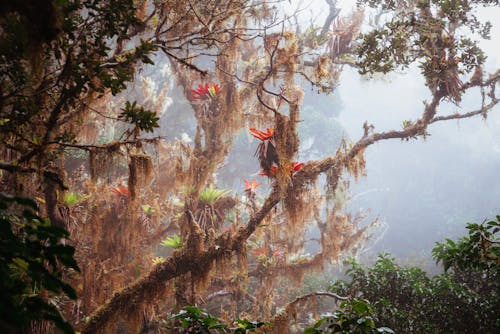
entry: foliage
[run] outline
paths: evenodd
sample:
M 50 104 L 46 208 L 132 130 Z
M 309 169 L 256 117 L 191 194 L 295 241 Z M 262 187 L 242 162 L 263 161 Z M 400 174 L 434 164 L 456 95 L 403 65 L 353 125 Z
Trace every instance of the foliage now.
M 22 147 L 26 150 L 37 150 L 37 145 L 48 145 L 50 141 L 65 141 L 64 138 L 73 138 L 62 125 L 68 120 L 75 120 L 68 115 L 85 101 L 82 97 L 92 92 L 98 92 L 103 94 L 109 90 L 114 95 L 126 88 L 126 83 L 133 78 L 135 64 L 140 62 L 152 64 L 149 56 L 156 48 L 153 43 L 141 40 L 130 44 L 128 48 L 119 48 L 122 41 L 127 39 L 128 29 L 141 23 L 135 15 L 134 0 L 115 1 L 93 0 L 50 1 L 52 21 L 41 22 L 39 27 L 33 27 L 30 15 L 40 15 L 36 10 L 32 13 L 21 5 L 13 5 L 10 11 L 2 12 L 0 23 L 3 33 L 0 39 L 0 55 L 3 63 L 0 70 L 2 99 L 0 103 L 2 124 L 0 140 L 4 141 L 12 135 L 26 143 Z M 130 105 L 124 109 L 124 119 L 133 123 L 147 131 L 156 124 L 156 119 L 146 110 L 134 108 Z M 42 39 L 36 38 L 32 29 L 38 29 L 43 32 L 48 31 L 54 32 Z M 35 5 L 37 9 L 43 10 L 47 8 L 46 1 Z M 110 58 L 113 46 L 120 49 Z M 118 38 L 119 43 L 110 42 Z M 24 133 L 20 127 L 27 127 Z
M 172 318 L 180 320 L 180 327 L 176 327 L 175 329 L 182 329 L 184 333 L 228 333 L 243 334 L 253 332 L 258 329 L 270 323 L 255 321 L 251 321 L 244 319 L 236 319 L 236 327 L 229 327 L 228 324 L 223 322 L 218 318 L 211 315 L 205 310 L 192 306 L 187 306 L 176 314 L 172 315 Z
M 141 208 L 144 214 L 148 215 L 152 215 L 152 214 L 156 213 L 156 210 L 151 206 L 147 204 L 143 204 L 142 206 L 141 204 Z
M 159 127 L 159 118 L 156 113 L 149 110 L 144 109 L 144 107 L 138 107 L 136 102 L 131 103 L 127 101 L 124 109 L 123 107 L 122 112 L 118 117 L 131 124 L 135 125 L 135 127 L 143 131 L 148 132 L 153 132 L 155 128 Z
M 224 189 L 218 189 L 211 187 L 209 187 L 204 189 L 200 192 L 199 197 L 200 202 L 207 204 L 213 204 L 219 199 L 223 197 L 228 195 L 231 191 L 232 190 Z
M 327 1 L 330 11 L 322 29 L 313 27 L 302 35 L 293 22 L 299 22 L 300 10 L 280 20 L 279 5 L 265 1 L 229 0 L 203 2 L 114 0 L 31 0 L 0 5 L 0 148 L 1 190 L 26 192 L 30 197 L 45 196 L 46 211 L 54 224 L 70 224 L 86 275 L 77 285 L 84 292 L 74 319 L 95 312 L 84 325 L 83 333 L 106 332 L 119 316 L 126 327 L 135 328 L 143 317 L 135 316 L 157 302 L 180 307 L 195 302 L 204 294 L 223 299 L 228 291 L 212 291 L 224 287 L 231 287 L 230 301 L 237 312 L 262 311 L 269 319 L 279 296 L 269 293 L 291 272 L 298 283 L 305 272 L 318 270 L 365 240 L 367 227 L 359 227 L 358 219 L 344 213 L 335 203 L 324 203 L 335 191 L 343 174 L 362 175 L 365 164 L 363 156 L 366 147 L 380 140 L 425 135 L 427 126 L 436 121 L 437 105 L 449 95 L 456 101 L 469 87 L 481 86 L 482 110 L 464 115 L 452 114 L 445 119 L 462 118 L 485 113 L 498 102 L 494 89 L 498 76 L 491 76 L 484 82 L 461 86 L 459 75 L 478 70 L 484 58 L 474 42 L 454 35 L 454 26 L 470 26 L 467 4 L 437 0 L 408 4 L 413 15 L 395 15 L 390 23 L 372 34 L 368 32 L 358 51 L 358 64 L 353 64 L 351 55 L 362 24 L 362 10 L 347 19 L 338 18 L 334 1 Z M 405 125 L 404 130 L 377 134 L 372 126 L 365 122 L 363 138 L 348 145 L 343 140 L 335 153 L 316 161 L 294 163 L 300 154 L 298 124 L 309 119 L 301 113 L 305 89 L 299 83 L 308 82 L 320 92 L 333 91 L 345 61 L 364 72 L 387 71 L 414 61 L 420 62 L 434 101 L 424 107 L 421 119 Z M 245 127 L 269 126 L 273 131 L 257 133 L 262 141 L 257 151 L 264 175 L 270 176 L 270 193 L 263 200 L 252 193 L 258 183 L 251 184 L 246 203 L 228 196 L 229 190 L 214 189 L 210 184 L 221 184 L 217 169 L 224 165 L 236 133 Z M 181 132 L 181 140 L 165 142 L 138 136 L 157 128 L 168 100 L 182 100 L 182 113 L 195 121 L 188 136 Z M 171 266 L 157 266 L 145 276 L 143 260 L 151 254 L 146 245 L 154 247 L 165 233 L 179 233 L 162 241 L 163 246 L 181 248 L 182 241 L 189 245 L 183 252 L 172 252 Z M 195 331 L 221 325 L 221 321 L 193 307 L 178 315 L 180 323 Z M 78 196 L 69 196 L 64 207 L 58 194 L 67 190 L 67 184 L 92 196 L 82 210 L 67 210 L 67 206 L 78 204 Z M 153 64 L 151 57 L 158 49 L 164 53 L 157 58 L 173 76 L 167 76 L 156 67 L 150 77 L 136 75 L 142 64 Z M 308 257 L 304 252 L 312 222 L 320 229 L 320 251 Z M 87 151 L 89 164 L 64 160 L 66 149 Z M 354 318 L 370 330 L 369 314 L 358 314 L 346 304 L 349 319 Z M 142 95 L 132 81 L 159 83 L 159 73 L 164 84 L 160 91 L 143 86 Z M 262 246 L 257 257 L 245 257 L 251 237 Z M 310 130 L 311 155 L 326 143 Z M 259 282 L 249 304 L 240 302 L 253 282 Z M 233 232 L 219 235 L 231 210 Z M 174 207 L 181 198 L 181 188 L 190 185 L 185 195 L 182 214 Z M 114 131 L 123 129 L 117 119 L 132 124 L 120 137 Z M 327 178 L 327 192 L 322 192 L 314 181 Z M 248 330 L 260 324 L 240 320 L 238 326 Z M 107 143 L 95 137 L 105 133 L 118 141 Z M 201 79 L 220 82 L 189 88 Z M 165 294 L 169 281 L 174 281 L 175 293 Z M 236 168 L 239 181 L 249 176 Z M 332 120 L 310 113 L 321 123 Z M 186 96 L 192 99 L 174 99 L 171 93 Z M 170 118 L 174 131 L 184 131 Z M 144 276 L 127 288 L 122 288 L 140 275 Z M 438 13 L 438 6 L 456 16 Z M 128 175 L 124 175 L 123 163 L 129 163 Z M 476 27 L 487 35 L 488 26 Z M 336 129 L 322 127 L 318 134 Z M 260 262 L 257 271 L 249 260 Z M 137 93 L 137 102 L 126 101 Z M 114 106 L 125 104 L 122 110 L 114 110 Z M 127 182 L 127 186 L 108 187 Z M 159 256 L 153 263 L 165 261 Z
M 500 216 L 496 216 L 496 220 L 492 220 L 482 224 L 470 223 L 466 227 L 469 231 L 469 236 L 461 238 L 456 242 L 447 238 L 445 242 L 438 242 L 433 250 L 433 256 L 438 262 L 443 264 L 445 271 L 451 269 L 457 274 L 461 272 L 474 271 L 484 271 L 488 273 L 500 270 L 500 242 L 497 235 L 500 230 Z
M 167 247 L 175 249 L 180 249 L 182 246 L 182 241 L 179 235 L 175 234 L 171 237 L 170 236 L 165 239 L 161 241 L 161 245 L 165 247 Z
M 471 9 L 475 6 L 485 6 L 499 4 L 494 0 L 453 1 L 445 0 L 422 0 L 402 5 L 398 2 L 391 0 L 370 0 L 367 5 L 391 12 L 391 16 L 383 26 L 372 30 L 361 36 L 361 42 L 357 50 L 359 70 L 360 74 L 387 73 L 399 68 L 406 68 L 413 63 L 418 64 L 429 88 L 434 93 L 438 92 L 452 101 L 456 103 L 460 102 L 462 93 L 460 89 L 461 83 L 459 76 L 473 71 L 482 65 L 486 58 L 477 42 L 465 36 L 477 33 L 484 39 L 489 39 L 491 22 L 481 23 Z
M 68 232 L 60 228 L 52 226 L 49 221 L 36 215 L 37 205 L 29 199 L 17 197 L 11 197 L 0 194 L 0 286 L 1 295 L 0 312 L 1 316 L 0 325 L 1 332 L 13 332 L 29 325 L 31 321 L 47 320 L 55 323 L 57 327 L 67 333 L 73 332 L 70 324 L 65 321 L 57 309 L 47 298 L 47 293 L 54 295 L 65 295 L 73 299 L 77 298 L 75 290 L 62 279 L 66 269 L 80 271 L 73 256 L 74 252 L 74 247 L 65 244 L 60 240 L 69 236 Z
M 161 256 L 156 256 L 158 257 L 153 258 L 152 262 L 154 266 L 155 265 L 160 264 L 165 262 L 166 260 L 165 258 Z
M 312 327 L 306 329 L 304 333 L 306 334 L 333 333 L 357 333 L 361 334 L 376 333 L 395 333 L 390 328 L 384 327 L 377 327 L 376 324 L 377 320 L 373 308 L 367 300 L 355 299 L 351 301 L 345 301 L 340 304 L 340 308 L 331 315 L 324 317 L 320 320 Z
M 500 286 L 498 256 L 498 242 L 495 238 L 499 230 L 498 220 L 480 224 L 468 224 L 469 236 L 454 242 L 450 240 L 437 244 L 433 252 L 436 261 L 444 263 L 447 272 L 433 277 L 428 277 L 424 271 L 415 267 L 401 267 L 387 254 L 380 255 L 373 266 L 366 268 L 353 261 L 347 273 L 351 282 L 337 281 L 330 287 L 333 291 L 369 300 L 373 305 L 375 313 L 381 322 L 399 333 L 443 333 L 448 332 L 459 333 L 497 333 L 500 328 L 497 312 L 500 307 Z
M 210 333 L 210 330 L 225 329 L 228 325 L 222 322 L 216 317 L 211 316 L 210 314 L 203 310 L 193 306 L 187 306 L 178 313 L 172 316 L 175 319 L 179 319 L 181 327 L 185 333 Z
M 83 195 L 79 193 L 75 192 L 68 192 L 66 193 L 65 193 L 63 201 L 64 201 L 64 204 L 70 208 L 81 203 L 83 201 L 84 201 L 90 197 L 87 195 Z

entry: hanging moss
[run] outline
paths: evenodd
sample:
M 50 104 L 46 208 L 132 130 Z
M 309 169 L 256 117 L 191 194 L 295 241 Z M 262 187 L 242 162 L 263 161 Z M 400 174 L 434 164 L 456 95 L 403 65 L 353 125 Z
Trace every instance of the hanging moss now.
M 136 199 L 138 188 L 142 188 L 146 186 L 150 180 L 153 170 L 153 166 L 152 157 L 148 155 L 140 154 L 130 155 L 129 172 L 129 176 L 128 185 L 130 193 L 132 199 Z

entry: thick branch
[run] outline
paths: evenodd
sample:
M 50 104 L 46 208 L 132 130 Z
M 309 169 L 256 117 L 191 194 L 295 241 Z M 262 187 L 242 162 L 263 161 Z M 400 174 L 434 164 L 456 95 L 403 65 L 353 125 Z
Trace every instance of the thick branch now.
M 149 274 L 118 292 L 104 305 L 99 308 L 91 317 L 81 332 L 83 334 L 100 333 L 118 316 L 138 312 L 144 302 L 152 303 L 161 298 L 166 283 L 170 280 L 192 271 L 196 272 L 205 267 L 210 263 L 225 256 L 233 251 L 238 250 L 244 247 L 246 241 L 252 234 L 272 208 L 279 202 L 279 190 L 275 187 L 264 203 L 260 210 L 253 215 L 249 221 L 246 227 L 240 229 L 234 237 L 228 239 L 226 233 L 220 236 L 205 250 L 196 257 L 193 257 L 189 249 L 184 249 L 180 252 L 177 252 L 164 262 L 154 267 Z

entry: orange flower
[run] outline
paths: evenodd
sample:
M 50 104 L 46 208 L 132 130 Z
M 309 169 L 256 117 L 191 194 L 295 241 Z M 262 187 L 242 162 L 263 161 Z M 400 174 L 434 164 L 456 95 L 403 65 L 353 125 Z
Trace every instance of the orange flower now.
M 127 196 L 127 198 L 130 194 L 128 187 L 123 186 L 119 185 L 121 186 L 114 187 L 110 189 L 111 192 L 115 194 L 117 194 L 121 196 Z
M 192 96 L 191 98 L 194 100 L 200 100 L 215 99 L 219 94 L 221 90 L 220 86 L 216 84 L 210 84 L 201 85 L 201 84 L 195 89 L 190 89 L 190 92 Z
M 257 183 L 256 180 L 253 180 L 250 182 L 245 179 L 244 180 L 246 191 L 250 192 L 255 191 L 255 189 L 262 185 L 260 184 L 262 183 Z
M 254 128 L 250 128 L 249 130 L 254 137 L 261 140 L 261 141 L 270 140 L 271 140 L 273 136 L 273 132 L 274 132 L 272 128 L 267 128 L 267 132 L 265 132 L 258 130 Z

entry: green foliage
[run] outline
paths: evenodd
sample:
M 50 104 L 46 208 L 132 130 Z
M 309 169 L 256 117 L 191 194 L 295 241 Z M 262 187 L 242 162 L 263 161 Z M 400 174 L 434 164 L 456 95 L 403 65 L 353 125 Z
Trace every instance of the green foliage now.
M 228 333 L 243 334 L 253 332 L 257 329 L 261 328 L 262 326 L 269 325 L 269 323 L 256 321 L 251 321 L 244 319 L 237 319 L 235 322 L 237 326 L 229 328 L 228 324 L 223 322 L 218 318 L 211 315 L 206 311 L 193 306 L 187 306 L 176 314 L 172 315 L 172 318 L 180 321 L 174 328 L 176 330 L 182 330 L 183 333 Z
M 244 319 L 239 319 L 239 317 L 236 321 L 237 327 L 233 328 L 231 328 L 231 331 L 236 334 L 244 334 L 250 332 L 251 332 L 264 326 L 268 326 L 271 324 L 268 322 L 251 321 Z
M 173 315 L 172 318 L 180 320 L 180 325 L 184 333 L 211 333 L 211 330 L 216 330 L 225 329 L 227 325 L 219 320 L 219 319 L 210 315 L 210 314 L 203 310 L 193 306 L 187 306 L 177 314 Z
M 70 208 L 86 200 L 90 196 L 86 195 L 83 195 L 79 193 L 75 192 L 66 192 L 63 199 L 64 203 L 64 204 Z
M 135 101 L 131 104 L 128 100 L 125 106 L 122 110 L 122 112 L 119 116 L 119 118 L 133 125 L 137 128 L 143 131 L 148 132 L 153 132 L 155 128 L 159 128 L 159 118 L 156 113 L 149 110 L 144 109 L 144 107 L 138 107 Z
M 445 85 L 458 80 L 458 74 L 469 73 L 484 62 L 486 58 L 476 42 L 465 36 L 464 32 L 475 33 L 479 34 L 481 38 L 488 39 L 491 26 L 489 22 L 481 23 L 474 14 L 473 7 L 497 4 L 498 1 L 481 0 L 465 1 L 443 0 L 421 0 L 413 4 L 407 3 L 408 8 L 401 10 L 401 3 L 393 0 L 369 0 L 360 2 L 392 13 L 389 20 L 381 27 L 361 35 L 361 42 L 357 50 L 359 72 L 362 74 L 387 73 L 398 68 L 405 68 L 415 62 L 419 65 L 428 85 L 433 91 L 441 85 Z M 446 93 L 454 101 L 460 101 L 459 92 L 448 87 Z M 460 34 L 456 28 L 460 26 Z
M 351 281 L 336 281 L 330 289 L 342 295 L 349 295 L 368 300 L 372 303 L 376 315 L 381 323 L 391 328 L 398 333 L 498 333 L 500 329 L 500 320 L 497 315 L 500 308 L 500 284 L 497 234 L 499 230 L 499 216 L 496 220 L 481 224 L 468 224 L 469 236 L 456 241 L 449 240 L 437 244 L 433 251 L 434 256 L 438 262 L 443 263 L 447 272 L 430 278 L 422 269 L 414 267 L 403 267 L 396 264 L 388 254 L 381 254 L 373 266 L 366 268 L 353 261 L 347 273 Z
M 342 302 L 339 309 L 331 315 L 324 317 L 316 323 L 313 327 L 308 328 L 303 332 L 306 334 L 335 333 L 351 333 L 355 334 L 384 333 L 395 333 L 390 328 L 384 327 L 377 327 L 376 324 L 377 320 L 373 308 L 368 301 L 359 299 L 353 299 L 355 300 Z
M 44 295 L 65 295 L 73 299 L 77 298 L 75 290 L 69 285 L 63 281 L 63 273 L 68 269 L 80 271 L 74 258 L 74 248 L 61 242 L 61 239 L 69 236 L 68 232 L 63 229 L 52 226 L 49 221 L 40 217 L 36 213 L 37 207 L 35 203 L 28 199 L 16 197 L 9 197 L 0 193 L 0 289 L 1 293 L 0 314 L 0 333 L 19 332 L 29 325 L 31 321 L 46 320 L 54 322 L 56 326 L 66 333 L 73 333 L 71 326 L 63 319 L 58 310 Z
M 170 247 L 168 248 L 178 249 L 182 248 L 182 241 L 179 235 L 175 234 L 171 237 L 168 237 L 160 242 L 163 247 Z
M 157 212 L 156 211 L 154 208 L 147 204 L 143 204 L 145 205 L 141 205 L 141 208 L 144 214 L 148 215 L 152 215 Z
M 445 242 L 438 242 L 433 250 L 433 256 L 438 263 L 442 263 L 445 271 L 451 269 L 457 274 L 461 272 L 472 271 L 484 271 L 488 273 L 498 272 L 500 268 L 500 242 L 497 235 L 500 230 L 500 216 L 496 216 L 496 220 L 492 220 L 482 224 L 469 223 L 466 227 L 470 236 L 459 239 L 456 243 L 448 238 Z
M 126 83 L 132 80 L 138 63 L 153 63 L 149 55 L 158 48 L 153 42 L 131 38 L 143 23 L 136 17 L 136 0 L 113 1 L 99 0 L 69 0 L 64 1 L 15 1 L 1 11 L 0 20 L 0 90 L 0 144 L 14 146 L 20 155 L 26 155 L 26 162 L 40 152 L 46 152 L 43 148 L 54 143 L 73 143 L 75 136 L 66 124 L 81 119 L 85 112 L 89 98 L 99 98 L 109 91 L 114 95 L 126 89 Z M 144 131 L 152 131 L 158 121 L 155 114 L 141 108 L 133 108 L 131 104 L 122 117 Z
M 232 190 L 222 189 L 218 189 L 211 187 L 203 189 L 200 193 L 199 198 L 200 202 L 207 204 L 213 204 L 219 199 L 223 197 L 228 195 L 231 191 Z

